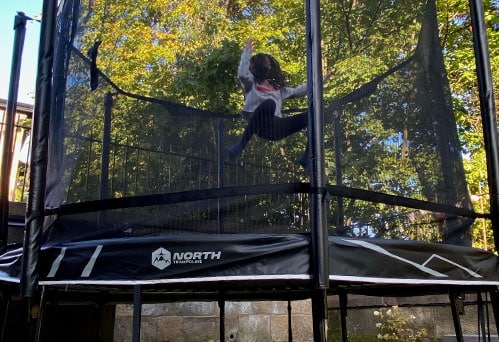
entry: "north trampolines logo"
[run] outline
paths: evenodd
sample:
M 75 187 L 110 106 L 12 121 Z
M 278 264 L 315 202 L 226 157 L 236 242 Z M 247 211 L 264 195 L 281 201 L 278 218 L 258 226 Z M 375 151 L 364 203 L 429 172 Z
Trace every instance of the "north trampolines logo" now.
M 166 249 L 161 247 L 156 250 L 152 252 L 152 265 L 158 269 L 163 270 L 173 264 L 201 264 L 206 261 L 217 260 L 221 259 L 222 251 L 189 251 L 175 252 L 173 253 Z

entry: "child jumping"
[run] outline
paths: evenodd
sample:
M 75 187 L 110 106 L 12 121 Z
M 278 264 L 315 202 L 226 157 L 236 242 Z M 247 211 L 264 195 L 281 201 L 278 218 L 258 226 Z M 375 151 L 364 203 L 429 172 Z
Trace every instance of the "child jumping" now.
M 243 110 L 243 117 L 249 117 L 249 122 L 240 140 L 229 148 L 229 156 L 234 159 L 241 153 L 254 134 L 262 138 L 272 141 L 277 141 L 303 129 L 308 126 L 308 116 L 306 112 L 284 118 L 281 111 L 283 100 L 307 95 L 307 85 L 303 84 L 294 88 L 286 87 L 286 75 L 281 69 L 278 62 L 270 55 L 261 53 L 251 56 L 254 47 L 253 41 L 249 38 L 243 51 L 238 69 L 238 77 L 244 93 L 245 99 Z M 332 72 L 328 72 L 324 78 L 324 83 L 331 78 Z M 300 159 L 300 163 L 305 167 L 307 155 Z

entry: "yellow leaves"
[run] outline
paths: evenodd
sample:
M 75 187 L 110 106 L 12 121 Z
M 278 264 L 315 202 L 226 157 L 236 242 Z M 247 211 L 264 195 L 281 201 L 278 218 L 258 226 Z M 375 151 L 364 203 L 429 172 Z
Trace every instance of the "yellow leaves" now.
M 241 42 L 251 36 L 260 43 L 260 48 L 276 54 L 280 53 L 276 40 L 282 41 L 290 32 L 286 25 L 275 22 L 287 17 L 292 12 L 283 10 L 279 16 L 274 15 L 277 8 L 285 5 L 270 5 L 266 2 L 255 1 L 250 4 L 238 3 L 238 8 L 245 13 L 233 12 L 233 18 L 227 8 L 218 2 L 195 0 L 151 0 L 153 1 L 137 0 L 132 3 L 113 0 L 95 0 L 91 8 L 87 9 L 91 14 L 87 18 L 85 35 L 80 38 L 85 46 L 91 46 L 96 39 L 101 40 L 102 44 L 99 53 L 99 67 L 104 67 L 106 73 L 121 86 L 133 91 L 138 85 L 133 81 L 145 77 L 154 84 L 173 78 L 166 75 L 157 76 L 147 74 L 160 70 L 173 75 L 179 67 L 179 61 L 202 59 L 205 52 L 221 46 L 222 42 L 227 39 Z M 169 86 L 166 84 L 159 85 L 164 88 Z

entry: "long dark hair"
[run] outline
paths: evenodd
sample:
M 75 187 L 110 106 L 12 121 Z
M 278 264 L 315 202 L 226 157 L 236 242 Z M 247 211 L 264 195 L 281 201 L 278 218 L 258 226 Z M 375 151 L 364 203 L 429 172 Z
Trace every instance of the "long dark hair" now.
M 286 83 L 287 75 L 284 71 L 282 71 L 279 64 L 275 58 L 268 54 L 263 53 L 259 53 L 252 56 L 250 62 L 249 70 L 254 76 L 256 82 L 261 82 L 267 80 L 276 88 L 280 88 L 284 87 Z

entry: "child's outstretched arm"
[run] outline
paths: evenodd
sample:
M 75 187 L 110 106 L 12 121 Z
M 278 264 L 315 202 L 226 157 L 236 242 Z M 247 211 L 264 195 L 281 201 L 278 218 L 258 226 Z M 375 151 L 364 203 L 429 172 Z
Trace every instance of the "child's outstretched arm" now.
M 323 79 L 323 83 L 325 83 L 334 75 L 334 71 L 329 71 L 325 74 L 327 75 L 324 75 Z
M 293 88 L 287 87 L 281 89 L 282 95 L 284 99 L 289 98 L 293 98 L 305 96 L 307 93 L 307 84 L 305 83 Z M 325 74 L 323 78 L 323 83 L 325 83 L 334 75 L 334 71 L 330 71 Z
M 248 39 L 246 42 L 245 47 L 242 53 L 240 62 L 238 68 L 238 77 L 242 87 L 244 94 L 251 90 L 253 84 L 254 78 L 253 74 L 250 72 L 249 68 L 251 56 L 254 48 L 254 43 L 252 39 Z

